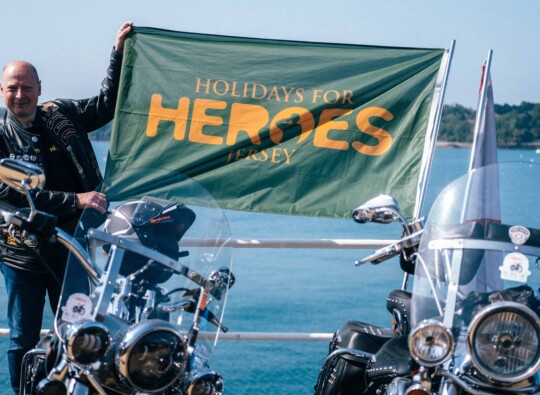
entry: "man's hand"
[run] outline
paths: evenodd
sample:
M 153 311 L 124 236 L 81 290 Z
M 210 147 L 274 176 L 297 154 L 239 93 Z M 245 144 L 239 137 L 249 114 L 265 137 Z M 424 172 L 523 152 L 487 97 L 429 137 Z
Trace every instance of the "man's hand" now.
M 76 194 L 77 200 L 77 208 L 81 209 L 88 208 L 92 208 L 97 210 L 101 213 L 104 214 L 106 211 L 108 203 L 105 194 L 100 192 L 92 191 L 85 193 L 80 193 Z
M 117 34 L 115 46 L 115 50 L 118 52 L 122 52 L 123 50 L 125 38 L 127 34 L 131 32 L 133 24 L 131 21 L 126 21 L 119 29 Z

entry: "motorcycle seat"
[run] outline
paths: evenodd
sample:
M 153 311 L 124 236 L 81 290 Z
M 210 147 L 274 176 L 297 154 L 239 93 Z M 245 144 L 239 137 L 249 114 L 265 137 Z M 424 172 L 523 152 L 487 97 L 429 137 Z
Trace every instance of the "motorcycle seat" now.
M 393 338 L 387 341 L 371 359 L 366 370 L 366 375 L 367 381 L 373 384 L 380 384 L 389 383 L 393 378 L 398 377 L 406 376 L 410 374 L 413 365 L 413 361 L 410 355 L 408 347 L 408 335 Z
M 396 289 L 391 291 L 387 297 L 387 301 L 386 305 L 387 309 L 394 317 L 394 329 L 397 334 L 403 335 L 408 333 L 410 328 L 409 325 L 411 310 L 411 299 L 412 295 L 411 292 L 399 289 Z

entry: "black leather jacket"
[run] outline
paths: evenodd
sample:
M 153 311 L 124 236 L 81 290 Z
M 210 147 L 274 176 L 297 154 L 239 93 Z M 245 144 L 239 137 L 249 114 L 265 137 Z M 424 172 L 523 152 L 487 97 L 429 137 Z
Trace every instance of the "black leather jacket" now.
M 114 115 L 121 67 L 122 55 L 113 50 L 111 56 L 110 64 L 98 95 L 92 98 L 79 100 L 59 99 L 38 106 L 34 123 L 41 133 L 46 133 L 45 137 L 59 149 L 63 151 L 82 190 L 77 192 L 86 192 L 94 190 L 101 182 L 102 178 L 94 152 L 87 134 L 96 130 L 111 121 Z M 9 158 L 22 159 L 43 166 L 43 157 L 40 153 L 41 146 L 39 140 L 41 136 L 23 129 L 13 116 L 6 112 L 0 123 L 0 158 Z M 60 224 L 63 217 L 73 217 L 77 212 L 75 192 L 64 192 L 48 190 L 32 190 L 32 194 L 36 208 L 58 216 Z M 34 270 L 41 266 L 36 261 L 39 248 L 31 250 L 22 245 L 15 245 L 12 238 L 8 241 L 4 231 L 4 237 L 0 237 L 0 255 L 2 262 L 25 269 Z M 0 183 L 0 199 L 17 207 L 27 207 L 27 201 L 23 195 Z M 45 172 L 54 171 L 62 172 L 67 169 L 46 169 Z

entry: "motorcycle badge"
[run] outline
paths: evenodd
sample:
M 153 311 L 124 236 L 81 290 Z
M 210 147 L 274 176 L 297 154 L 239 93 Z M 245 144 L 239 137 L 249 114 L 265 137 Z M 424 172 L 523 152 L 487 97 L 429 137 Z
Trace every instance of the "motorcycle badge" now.
M 504 258 L 503 263 L 499 268 L 501 272 L 501 279 L 506 280 L 514 281 L 522 283 L 527 283 L 527 278 L 531 275 L 531 271 L 529 269 L 529 260 L 524 254 L 517 252 L 510 253 Z
M 87 295 L 80 293 L 76 293 L 69 296 L 65 306 L 62 307 L 62 320 L 67 322 L 74 323 L 83 319 L 91 319 L 92 303 L 91 299 Z
M 525 243 L 529 238 L 530 236 L 530 232 L 526 227 L 520 226 L 512 226 L 509 230 L 509 236 L 512 242 L 517 245 L 521 245 Z
M 30 248 L 37 248 L 39 243 L 38 240 L 37 236 L 33 234 L 30 234 L 25 238 L 23 240 L 24 245 Z

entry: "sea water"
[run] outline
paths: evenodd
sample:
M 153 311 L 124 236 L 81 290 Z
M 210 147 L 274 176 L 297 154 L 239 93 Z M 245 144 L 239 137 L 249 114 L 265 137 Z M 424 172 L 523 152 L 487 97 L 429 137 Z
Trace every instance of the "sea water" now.
M 233 266 L 236 282 L 229 295 L 224 325 L 234 332 L 297 332 L 333 333 L 349 320 L 357 320 L 388 327 L 392 318 L 386 309 L 386 296 L 390 290 L 400 287 L 403 275 L 396 258 L 377 265 L 354 266 L 354 262 L 372 252 L 368 250 L 246 249 L 235 249 Z M 247 341 L 223 340 L 218 343 L 211 361 L 212 368 L 224 377 L 226 395 L 312 395 L 319 370 L 328 351 L 328 341 Z M 226 211 L 234 238 L 291 239 L 397 239 L 401 234 L 400 225 L 358 224 L 351 220 L 335 220 Z M 425 213 L 435 197 L 445 185 L 466 171 L 469 161 L 470 149 L 437 148 L 426 196 Z M 499 161 L 517 160 L 538 161 L 540 156 L 532 150 L 499 150 Z M 7 339 L 0 339 L 0 394 L 8 393 L 9 383 L 6 360 Z M 0 327 L 7 328 L 4 285 L 0 280 Z M 105 164 L 108 143 L 96 142 L 94 146 L 101 165 Z M 49 328 L 52 318 L 47 307 L 44 326 Z

